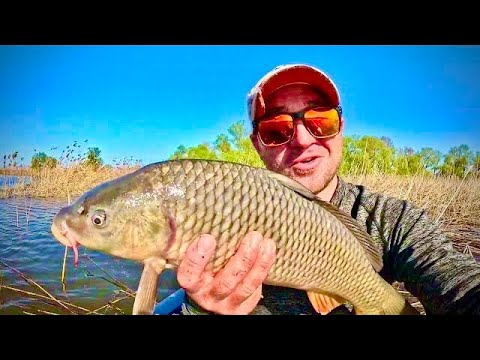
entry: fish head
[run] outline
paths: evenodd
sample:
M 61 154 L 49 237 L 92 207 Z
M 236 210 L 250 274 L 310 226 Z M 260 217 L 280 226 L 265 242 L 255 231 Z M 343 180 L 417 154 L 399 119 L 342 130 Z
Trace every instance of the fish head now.
M 145 171 L 138 171 L 110 181 L 104 182 L 85 193 L 70 205 L 62 208 L 53 218 L 51 230 L 56 240 L 66 246 L 73 248 L 75 255 L 75 264 L 78 265 L 78 247 L 82 246 L 118 257 L 139 261 L 143 261 L 149 258 L 162 256 L 171 244 L 175 235 L 175 227 L 173 219 L 166 205 L 170 199 L 162 195 L 163 184 L 154 185 L 154 176 Z

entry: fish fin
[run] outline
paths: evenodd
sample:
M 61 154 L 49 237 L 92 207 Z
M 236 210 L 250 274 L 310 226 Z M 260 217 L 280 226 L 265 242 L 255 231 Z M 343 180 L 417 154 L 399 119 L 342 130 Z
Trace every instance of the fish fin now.
M 153 314 L 154 309 L 156 302 L 158 283 L 160 275 L 165 268 L 165 260 L 157 258 L 150 258 L 145 261 L 144 266 L 134 302 L 132 313 L 134 315 L 149 315 Z
M 327 314 L 337 307 L 342 305 L 346 301 L 342 298 L 334 295 L 328 295 L 324 293 L 321 293 L 313 291 L 307 291 L 307 295 L 312 305 L 317 312 L 323 315 Z
M 421 315 L 421 313 L 413 306 L 407 301 L 406 301 L 405 305 L 401 312 L 400 311 L 400 315 Z
M 380 272 L 383 267 L 383 254 L 377 246 L 374 241 L 372 237 L 366 231 L 361 228 L 359 224 L 355 219 L 345 212 L 331 204 L 320 199 L 316 198 L 316 202 L 320 204 L 343 223 L 354 235 L 357 238 L 364 249 L 375 271 Z
M 310 200 L 315 200 L 317 199 L 316 195 L 303 185 L 297 181 L 284 175 L 274 172 L 270 170 L 265 170 L 268 176 L 278 181 L 283 185 Z
M 366 231 L 362 229 L 357 221 L 347 213 L 335 206 L 319 198 L 307 188 L 295 180 L 283 175 L 268 170 L 267 172 L 269 176 L 277 180 L 283 185 L 308 199 L 318 203 L 319 204 L 342 222 L 354 235 L 359 241 L 365 250 L 370 261 L 375 270 L 378 272 L 383 268 L 383 254 L 376 245 L 370 235 Z

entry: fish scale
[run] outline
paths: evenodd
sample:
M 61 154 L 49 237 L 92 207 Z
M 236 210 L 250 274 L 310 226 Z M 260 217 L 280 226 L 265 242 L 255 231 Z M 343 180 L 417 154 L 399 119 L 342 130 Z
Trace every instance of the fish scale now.
M 308 291 L 315 306 L 323 307 L 322 302 L 337 299 L 350 302 L 358 313 L 403 313 L 409 310 L 404 298 L 377 274 L 382 260 L 371 239 L 352 218 L 331 205 L 322 201 L 301 185 L 293 180 L 265 169 L 227 162 L 204 160 L 171 160 L 149 165 L 131 174 L 93 189 L 69 208 L 64 209 L 54 220 L 52 230 L 57 239 L 67 242 L 58 229 L 62 226 L 72 225 L 67 233 L 80 244 L 122 257 L 143 261 L 159 258 L 174 267 L 179 265 L 189 244 L 204 232 L 216 237 L 217 247 L 208 267 L 215 272 L 222 268 L 238 248 L 243 237 L 250 231 L 255 230 L 276 241 L 276 259 L 263 283 Z M 72 209 L 80 205 L 105 210 L 108 223 L 103 231 L 92 229 L 87 217 L 79 218 Z M 87 221 L 84 232 L 74 231 L 81 228 L 82 221 Z M 112 238 L 104 239 L 110 233 Z

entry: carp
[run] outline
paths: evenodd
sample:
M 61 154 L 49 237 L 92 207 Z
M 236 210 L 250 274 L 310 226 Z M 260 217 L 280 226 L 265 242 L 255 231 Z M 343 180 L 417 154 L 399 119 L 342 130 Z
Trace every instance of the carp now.
M 70 205 L 63 208 L 55 215 L 50 229 L 58 241 L 74 250 L 77 263 L 79 245 L 117 257 L 138 261 L 144 265 L 133 308 L 133 314 L 151 314 L 154 309 L 159 276 L 165 268 L 177 268 L 190 244 L 202 233 L 212 234 L 217 240 L 216 251 L 208 266 L 214 273 L 220 270 L 236 251 L 247 232 L 255 230 L 276 241 L 276 258 L 265 280 L 265 284 L 294 288 L 306 291 L 312 304 L 318 312 L 323 314 L 348 301 L 353 306 L 355 314 L 419 314 L 402 295 L 379 275 L 383 265 L 382 254 L 371 238 L 352 217 L 329 203 L 321 200 L 299 183 L 287 177 L 265 169 L 224 161 L 182 159 L 163 161 L 147 165 L 131 173 L 103 183 L 86 192 Z

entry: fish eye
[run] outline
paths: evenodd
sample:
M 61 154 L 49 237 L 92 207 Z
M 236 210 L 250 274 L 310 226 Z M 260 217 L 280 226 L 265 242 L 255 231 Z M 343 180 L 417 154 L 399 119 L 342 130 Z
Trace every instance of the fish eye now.
M 96 226 L 100 226 L 98 227 L 105 225 L 106 219 L 106 214 L 105 212 L 101 210 L 98 210 L 94 212 L 91 218 L 92 223 Z

